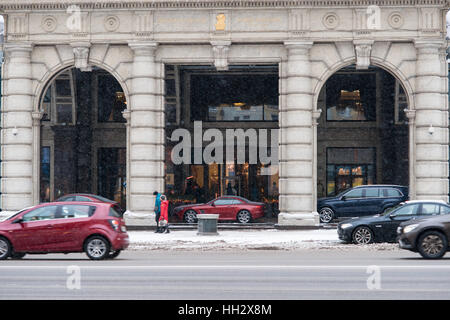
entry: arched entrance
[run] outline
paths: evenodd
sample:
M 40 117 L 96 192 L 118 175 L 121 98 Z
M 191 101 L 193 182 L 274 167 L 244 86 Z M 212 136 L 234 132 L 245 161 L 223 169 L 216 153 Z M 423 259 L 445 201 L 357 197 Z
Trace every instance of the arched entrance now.
M 372 66 L 365 70 L 357 70 L 354 64 L 342 68 L 329 77 L 321 89 L 317 101 L 317 108 L 323 111 L 318 121 L 317 136 L 317 198 L 333 196 L 351 187 L 368 184 L 392 184 L 408 186 L 410 182 L 409 155 L 409 136 L 408 121 L 405 111 L 408 107 L 408 95 L 399 80 L 383 68 Z
M 41 96 L 39 108 L 42 114 L 40 134 L 40 185 L 39 198 L 40 202 L 52 201 L 66 194 L 75 193 L 91 193 L 100 195 L 120 203 L 124 210 L 126 206 L 126 125 L 122 113 L 126 108 L 127 103 L 125 93 L 118 81 L 109 73 L 101 68 L 93 67 L 92 72 L 83 72 L 75 68 L 69 68 L 60 72 L 49 81 Z

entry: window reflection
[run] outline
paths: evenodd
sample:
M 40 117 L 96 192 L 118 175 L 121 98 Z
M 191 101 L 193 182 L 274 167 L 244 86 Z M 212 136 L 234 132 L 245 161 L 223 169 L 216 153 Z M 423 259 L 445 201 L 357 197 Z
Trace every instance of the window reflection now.
M 326 93 L 327 121 L 376 121 L 376 92 L 375 88 L 376 84 L 376 77 L 375 73 L 370 71 L 365 73 L 338 73 L 333 75 L 327 82 Z
M 125 96 L 120 85 L 114 77 L 108 74 L 102 74 L 98 76 L 98 122 L 127 122 L 123 117 L 122 113 L 126 108 L 126 104 L 127 104 Z

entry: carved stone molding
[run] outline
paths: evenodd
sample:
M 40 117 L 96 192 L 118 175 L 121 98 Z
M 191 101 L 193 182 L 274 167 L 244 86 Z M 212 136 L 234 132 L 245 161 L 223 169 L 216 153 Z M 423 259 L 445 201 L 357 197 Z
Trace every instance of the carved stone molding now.
M 130 1 L 90 0 L 80 0 L 75 2 L 82 9 L 106 9 L 110 8 L 121 9 L 133 9 L 144 8 L 149 9 L 153 8 L 157 9 L 162 8 L 199 8 L 204 9 L 221 7 L 226 8 L 254 8 L 256 1 L 252 0 L 233 1 L 231 0 L 188 0 L 184 1 L 174 0 L 152 0 Z M 374 1 L 368 0 L 342 0 L 338 1 L 322 0 L 280 0 L 276 1 L 270 0 L 258 0 L 261 7 L 272 7 L 276 8 L 297 7 L 366 7 L 374 3 Z M 65 10 L 68 6 L 68 1 L 46 0 L 2 0 L 0 6 L 0 10 Z M 430 0 L 386 0 L 382 2 L 389 6 L 405 6 L 410 7 L 430 5 Z M 433 6 L 440 6 L 444 7 L 448 6 L 447 0 L 436 0 L 431 1 Z
M 109 32 L 113 32 L 117 30 L 119 28 L 120 24 L 120 20 L 117 16 L 113 15 L 109 15 L 111 16 L 107 16 L 104 21 L 104 26 L 105 30 Z
M 42 21 L 41 26 L 44 31 L 49 33 L 54 32 L 57 26 L 57 19 L 53 16 L 47 16 L 42 19 Z
M 40 122 L 43 116 L 43 112 L 39 111 L 34 111 L 33 113 L 32 111 L 33 126 L 40 126 Z
M 370 64 L 370 58 L 371 54 L 372 46 L 374 42 L 373 40 L 354 40 L 353 42 L 355 47 L 356 59 L 356 69 L 360 70 L 364 69 L 368 69 L 368 68 Z
M 74 42 L 76 43 L 71 43 L 73 50 L 75 62 L 75 67 L 79 69 L 84 72 L 87 72 L 92 71 L 92 67 L 89 64 L 89 56 L 91 44 L 88 42 Z
M 158 42 L 148 41 L 131 41 L 128 43 L 129 47 L 134 51 L 135 56 L 151 56 L 153 57 L 158 46 Z
M 416 115 L 416 110 L 406 109 L 404 109 L 405 114 L 408 119 L 408 121 L 410 124 L 414 124 Z
M 313 41 L 301 40 L 291 40 L 289 41 L 285 41 L 284 44 L 288 50 L 288 52 L 289 56 L 294 55 L 301 55 L 309 57 L 309 53 L 314 43 Z
M 128 127 L 130 126 L 131 114 L 131 110 L 130 112 L 127 108 L 127 110 L 124 110 L 122 113 L 123 118 L 126 120 L 126 126 Z
M 340 20 L 338 15 L 336 13 L 332 12 L 330 12 L 325 15 L 322 20 L 323 25 L 328 29 L 334 29 L 338 27 L 339 25 Z
M 7 43 L 3 45 L 3 50 L 5 54 L 5 59 L 9 59 L 12 57 L 22 57 L 29 58 L 31 57 L 31 53 L 33 49 L 33 44 L 27 43 Z
M 295 9 L 289 11 L 289 29 L 291 37 L 303 37 L 310 33 L 309 32 L 311 27 L 310 22 L 310 9 Z
M 153 12 L 151 11 L 145 11 L 143 12 L 135 12 L 135 35 L 136 37 L 147 38 L 151 38 L 153 35 Z
M 393 12 L 389 15 L 388 20 L 389 25 L 394 29 L 398 29 L 402 27 L 404 23 L 404 19 L 401 13 L 397 11 Z
M 228 70 L 228 53 L 231 45 L 231 41 L 211 41 L 212 48 L 214 57 L 214 64 L 217 70 Z
M 322 109 L 318 109 L 312 112 L 312 120 L 313 120 L 312 122 L 313 126 L 317 126 L 318 124 L 318 120 L 321 115 L 322 111 Z

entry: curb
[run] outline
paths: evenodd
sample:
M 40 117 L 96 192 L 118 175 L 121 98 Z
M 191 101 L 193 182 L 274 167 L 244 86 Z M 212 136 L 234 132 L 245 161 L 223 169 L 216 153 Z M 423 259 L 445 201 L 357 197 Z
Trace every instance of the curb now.
M 321 230 L 336 229 L 338 224 L 319 225 L 309 226 L 283 225 L 263 223 L 247 225 L 228 223 L 219 223 L 217 227 L 218 230 L 231 230 L 235 231 L 244 230 L 271 230 L 290 231 L 295 230 L 299 231 L 312 230 Z M 180 224 L 174 223 L 169 225 L 169 229 L 174 231 L 179 230 L 197 230 L 198 228 L 197 224 Z M 146 226 L 130 225 L 132 226 L 127 226 L 127 230 L 132 231 L 152 231 L 156 230 L 156 226 Z

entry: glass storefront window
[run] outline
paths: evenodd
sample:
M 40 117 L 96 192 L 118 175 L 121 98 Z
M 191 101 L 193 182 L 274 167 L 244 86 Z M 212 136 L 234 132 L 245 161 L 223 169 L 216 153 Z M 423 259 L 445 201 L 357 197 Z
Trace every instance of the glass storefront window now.
M 353 187 L 369 184 L 375 184 L 375 179 L 374 165 L 375 161 L 375 148 L 327 148 L 327 196 L 332 196 Z
M 127 104 L 125 96 L 120 85 L 117 81 L 112 75 L 106 74 L 98 75 L 97 81 L 98 89 L 98 122 L 116 122 L 123 123 L 127 121 L 122 117 L 122 113 L 126 108 L 126 104 Z
M 201 146 L 194 146 L 194 121 L 213 122 L 217 123 L 204 125 L 203 130 L 216 129 L 226 138 L 226 129 L 253 129 L 259 134 L 259 129 L 267 130 L 263 134 L 270 134 L 267 141 L 271 144 L 271 129 L 278 129 L 279 74 L 277 65 L 253 66 L 230 66 L 229 71 L 218 71 L 212 66 L 165 65 L 165 118 L 167 142 L 165 151 L 166 191 L 172 207 L 188 203 L 200 203 L 209 201 L 217 197 L 228 195 L 234 195 L 269 204 L 270 210 L 278 210 L 278 173 L 274 166 L 270 168 L 272 175 L 266 175 L 267 168 L 262 172 L 264 166 L 256 155 L 250 158 L 250 150 L 255 151 L 248 146 L 253 140 L 245 138 L 245 154 L 234 147 L 234 160 L 227 158 L 226 140 L 222 151 L 210 150 L 212 157 L 216 157 L 216 152 L 225 157 L 217 163 L 209 163 L 203 160 L 194 164 L 173 164 L 171 152 L 178 142 L 170 140 L 173 130 L 181 128 L 189 131 L 191 140 L 190 159 L 194 161 L 194 149 Z M 203 141 L 201 153 L 209 146 L 209 142 Z M 177 156 L 182 157 L 187 150 L 183 150 Z M 265 156 L 270 157 L 271 153 L 270 147 Z
M 352 73 L 342 72 L 335 73 L 327 82 L 326 95 L 326 106 L 327 110 L 326 119 L 328 121 L 376 121 L 376 74 L 373 72 L 353 72 Z
M 41 154 L 40 177 L 40 202 L 50 202 L 51 198 L 50 174 L 51 152 L 50 147 L 41 147 Z
M 126 208 L 126 148 L 98 148 L 98 194 L 104 197 L 118 202 L 122 208 Z
M 258 75 L 244 74 L 235 74 L 218 73 L 214 74 L 194 74 L 190 75 L 190 95 L 191 121 L 237 121 L 241 122 L 250 121 L 278 121 L 278 74 L 262 74 Z

